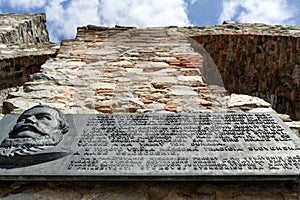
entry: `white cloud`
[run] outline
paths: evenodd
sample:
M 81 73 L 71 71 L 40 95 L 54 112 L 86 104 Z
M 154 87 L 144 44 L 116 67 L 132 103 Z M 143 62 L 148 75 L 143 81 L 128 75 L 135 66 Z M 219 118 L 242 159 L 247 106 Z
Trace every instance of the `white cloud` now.
M 13 0 L 0 0 L 0 10 L 2 5 L 8 5 L 12 8 L 17 8 L 25 13 L 26 12 L 31 12 L 38 8 L 40 13 L 41 12 L 45 11 L 47 19 L 49 32 L 51 41 L 57 42 L 61 38 L 74 38 L 76 34 L 76 27 L 90 24 L 106 26 L 112 26 L 116 25 L 145 27 L 152 26 L 166 26 L 173 25 L 182 26 L 191 25 L 187 15 L 187 2 L 193 4 L 198 0 L 83 0 Z
M 84 0 L 86 1 L 78 0 L 74 0 L 70 1 L 64 0 L 51 0 L 45 9 L 47 20 L 49 23 L 49 27 L 48 27 L 50 35 L 50 39 L 53 41 L 57 41 L 59 37 L 69 38 L 74 38 L 76 31 L 76 27 L 90 24 L 99 24 L 100 22 L 98 15 L 98 8 L 99 4 L 98 0 Z
M 287 0 L 229 0 L 223 0 L 223 10 L 219 18 L 220 23 L 224 21 L 229 20 L 244 22 L 251 22 L 249 23 L 259 22 L 269 24 L 293 24 L 293 20 L 292 22 L 291 19 L 294 15 L 294 9 L 289 5 Z
M 49 2 L 45 9 L 48 22 L 49 22 L 49 30 L 51 41 L 58 41 L 58 36 L 63 36 L 66 38 L 74 38 L 76 31 L 76 27 L 91 24 L 106 26 L 113 26 L 117 24 L 125 26 L 138 26 L 142 27 L 151 26 L 163 26 L 174 25 L 181 26 L 190 25 L 186 11 L 186 7 L 187 5 L 184 0 L 161 0 L 157 1 L 149 0 L 87 0 L 84 1 L 80 0 L 74 0 L 70 1 L 64 0 L 49 0 Z
M 43 7 L 46 3 L 46 0 L 10 0 L 8 1 L 7 1 L 11 7 L 15 8 L 30 9 L 39 8 Z
M 101 0 L 100 2 L 99 12 L 101 15 L 101 22 L 103 25 L 112 26 L 116 24 L 124 25 L 145 26 L 162 26 L 175 25 L 182 26 L 190 24 L 186 13 L 186 5 L 185 1 L 181 0 L 161 0 L 157 1 L 149 0 L 125 0 L 121 1 L 117 0 Z

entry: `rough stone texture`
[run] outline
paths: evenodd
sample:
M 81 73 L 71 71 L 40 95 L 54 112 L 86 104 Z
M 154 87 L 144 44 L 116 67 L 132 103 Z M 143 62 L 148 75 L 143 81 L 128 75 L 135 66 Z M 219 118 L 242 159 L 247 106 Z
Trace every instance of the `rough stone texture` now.
M 223 78 L 226 89 L 233 93 L 241 93 L 258 96 L 265 99 L 273 105 L 278 112 L 289 113 L 295 119 L 300 119 L 300 59 L 299 55 L 300 47 L 300 26 L 271 26 L 263 24 L 255 24 L 225 23 L 221 25 L 209 27 L 180 28 L 181 31 L 189 35 L 206 49 L 218 67 Z
M 0 43 L 5 44 L 27 44 L 48 43 L 49 41 L 48 33 L 46 25 L 46 18 L 45 14 L 0 14 Z
M 121 27 L 109 28 L 93 26 L 79 27 L 76 39 L 63 41 L 56 57 L 48 59 L 46 63 L 42 65 L 40 72 L 33 74 L 30 81 L 17 88 L 7 89 L 3 92 L 4 96 L 4 113 L 19 113 L 35 104 L 42 103 L 56 107 L 66 113 L 103 113 L 136 112 L 140 113 L 153 112 L 231 112 L 240 111 L 252 112 L 259 111 L 275 112 L 266 101 L 249 96 L 233 94 L 229 95 L 222 85 L 218 72 L 203 49 L 194 44 L 174 27 L 166 28 L 154 28 L 136 29 L 129 27 Z M 238 182 L 20 182 L 0 182 L 0 198 L 9 200 L 16 199 L 166 199 L 296 199 L 300 199 L 300 189 L 298 184 L 294 185 L 284 182 L 248 182 L 242 180 Z M 295 130 L 299 129 L 299 122 L 287 122 Z M 200 34 L 195 30 L 194 38 Z M 287 120 L 288 116 L 282 115 L 281 117 Z
M 192 200 L 197 199 L 220 200 L 218 199 L 227 200 L 241 200 L 239 199 L 246 200 L 252 199 L 259 200 L 271 199 L 286 200 L 299 199 L 299 189 L 298 187 L 287 189 L 289 185 L 281 182 L 259 182 L 255 183 L 249 182 L 179 182 L 96 182 L 19 182 L 5 182 L 0 185 L 1 189 L 0 194 L 1 199 L 8 200 L 15 200 L 20 199 L 24 200 L 39 199 L 43 199 L 48 200 L 52 199 L 59 200 L 78 199 L 121 200 Z
M 111 36 L 107 36 L 107 31 L 93 27 L 93 34 L 99 36 L 91 43 L 91 30 L 80 28 L 87 31 L 87 35 L 80 31 L 74 41 L 63 41 L 60 49 L 56 58 L 48 60 L 41 68 L 41 72 L 33 75 L 32 82 L 27 82 L 20 91 L 10 93 L 8 98 L 4 103 L 4 113 L 19 113 L 36 103 L 46 103 L 59 108 L 66 113 L 93 113 L 97 112 L 104 113 L 136 112 L 140 113 L 151 112 L 222 112 L 227 111 L 226 103 L 228 99 L 220 95 L 226 93 L 225 89 L 215 89 L 204 82 L 205 78 L 201 75 L 202 63 L 202 56 L 193 49 L 184 34 L 177 32 L 176 28 L 158 28 L 130 29 Z M 221 102 L 218 98 L 222 98 Z
M 30 14 L 26 15 L 18 14 L 1 14 L 0 17 L 0 89 L 3 89 L 16 86 L 21 85 L 29 79 L 29 75 L 39 71 L 40 66 L 45 63 L 48 58 L 55 55 L 56 51 L 55 44 L 50 44 L 46 24 L 46 16 L 43 14 Z
M 41 65 L 45 63 L 48 58 L 55 55 L 56 49 L 53 45 L 39 45 L 34 47 L 22 46 L 7 46 L 8 47 L 2 48 L 0 46 L 0 89 L 10 88 L 11 87 L 15 87 L 24 83 L 29 80 L 30 75 L 39 71 Z

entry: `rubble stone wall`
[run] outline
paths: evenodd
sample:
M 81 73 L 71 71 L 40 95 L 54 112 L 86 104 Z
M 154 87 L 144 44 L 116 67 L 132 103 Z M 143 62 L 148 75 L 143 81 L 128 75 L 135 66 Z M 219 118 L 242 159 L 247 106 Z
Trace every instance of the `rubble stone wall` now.
M 39 71 L 40 70 L 40 66 L 45 63 L 49 56 L 48 54 L 44 55 L 39 55 L 25 56 L 0 60 L 0 89 L 6 89 L 4 88 L 14 87 L 22 84 L 29 80 L 30 75 Z
M 56 49 L 52 47 L 56 45 L 49 42 L 48 31 L 46 25 L 46 16 L 43 14 L 30 14 L 26 15 L 20 14 L 4 14 L 0 16 L 0 90 L 21 85 L 25 82 L 29 80 L 29 75 L 39 71 L 41 65 L 45 63 L 48 58 L 55 55 Z
M 250 96 L 233 94 L 229 96 L 223 87 L 215 87 L 206 83 L 200 69 L 207 67 L 204 54 L 195 51 L 185 36 L 179 33 L 177 28 L 157 28 L 131 29 L 125 32 L 128 28 L 118 27 L 114 29 L 92 26 L 78 28 L 77 39 L 63 41 L 57 53 L 53 46 L 45 45 L 43 50 L 35 47 L 14 48 L 8 44 L 3 44 L 0 54 L 2 60 L 16 59 L 18 54 L 30 57 L 45 55 L 55 55 L 55 58 L 48 59 L 38 72 L 31 76 L 31 80 L 22 85 L 18 90 L 4 90 L 9 98 L 5 97 L 3 113 L 20 113 L 32 106 L 41 103 L 56 107 L 65 113 L 118 113 L 122 112 L 139 113 L 198 112 L 249 112 L 253 111 L 268 112 L 275 112 L 266 101 Z M 76 181 L 70 182 L 58 181 L 54 182 L 46 181 L 42 182 L 16 181 L 0 181 L 0 198 L 8 200 L 17 199 L 166 199 L 283 199 L 300 199 L 300 185 L 282 181 L 252 182 L 242 180 L 235 182 L 167 182 L 145 182 L 141 181 L 131 182 L 99 182 Z M 31 70 L 36 71 L 35 65 L 32 66 Z M 16 67 L 13 61 L 10 67 Z M 32 59 L 34 63 L 39 62 Z
M 212 58 L 218 67 L 223 79 L 226 89 L 233 93 L 243 93 L 258 96 L 270 102 L 277 111 L 281 113 L 289 113 L 293 118 L 300 119 L 300 42 L 299 27 L 269 26 L 260 24 L 256 25 L 250 24 L 241 24 L 236 23 L 232 24 L 226 24 L 219 26 L 193 30 L 192 38 L 202 45 Z
M 63 41 L 56 57 L 48 60 L 41 68 L 40 72 L 33 75 L 31 82 L 26 82 L 20 91 L 10 92 L 9 97 L 5 102 L 6 113 L 20 113 L 31 106 L 41 103 L 56 107 L 65 113 L 137 113 L 224 112 L 249 112 L 258 109 L 262 112 L 271 111 L 270 104 L 260 99 L 243 95 L 234 95 L 228 96 L 224 88 L 214 86 L 205 83 L 200 69 L 206 67 L 201 54 L 194 50 L 188 39 L 175 28 L 155 28 L 133 29 L 111 36 L 107 37 L 108 32 L 104 32 L 86 27 L 77 36 L 76 40 Z M 193 182 L 177 181 L 171 182 L 117 181 L 113 182 L 105 181 L 99 181 L 89 182 L 85 181 L 69 182 L 60 181 L 52 182 L 48 181 L 42 182 L 16 181 L 12 182 L 0 181 L 0 198 L 8 200 L 17 199 L 140 199 L 151 200 L 162 199 L 166 200 L 181 199 L 281 199 L 296 199 L 300 197 L 299 185 L 289 184 L 283 181 L 271 182 L 250 182 L 241 180 L 236 182 L 207 182 L 199 181 Z
M 48 31 L 46 25 L 46 18 L 45 14 L 5 14 L 0 16 L 0 43 L 5 44 L 18 44 L 23 43 L 27 44 L 48 43 L 49 41 Z

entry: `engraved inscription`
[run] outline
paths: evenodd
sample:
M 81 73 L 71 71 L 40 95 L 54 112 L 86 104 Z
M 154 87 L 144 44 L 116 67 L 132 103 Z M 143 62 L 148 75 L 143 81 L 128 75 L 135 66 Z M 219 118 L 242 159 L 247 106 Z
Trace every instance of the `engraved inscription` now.
M 200 114 L 163 114 L 141 115 L 135 114 L 91 115 L 84 118 L 84 127 L 80 130 L 72 148 L 76 153 L 68 159 L 68 163 L 66 167 L 68 172 L 82 172 L 130 175 L 148 174 L 155 175 L 185 175 L 189 174 L 204 175 L 225 175 L 229 173 L 233 175 L 240 174 L 264 175 L 268 173 L 274 175 L 279 172 L 287 172 L 293 174 L 300 169 L 300 146 L 299 139 L 276 118 L 273 114 L 263 113 L 202 113 Z

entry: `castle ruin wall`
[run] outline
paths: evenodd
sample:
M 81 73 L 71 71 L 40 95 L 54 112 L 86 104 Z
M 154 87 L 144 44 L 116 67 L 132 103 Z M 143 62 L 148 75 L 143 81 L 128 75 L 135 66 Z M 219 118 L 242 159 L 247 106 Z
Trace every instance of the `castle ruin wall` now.
M 4 14 L 0 16 L 0 89 L 6 89 L 6 88 L 19 86 L 29 80 L 31 74 L 39 71 L 42 64 L 44 64 L 49 57 L 55 56 L 56 51 L 55 44 L 50 43 L 48 32 L 46 25 L 46 18 L 45 14 Z
M 194 30 L 190 36 L 205 48 L 217 65 L 223 79 L 225 87 L 229 92 L 234 93 L 247 94 L 261 97 L 271 103 L 278 113 L 289 113 L 294 119 L 300 119 L 300 37 L 300 32 L 299 27 L 293 27 L 273 26 L 233 23 L 235 24 L 216 26 L 212 31 L 206 28 Z

